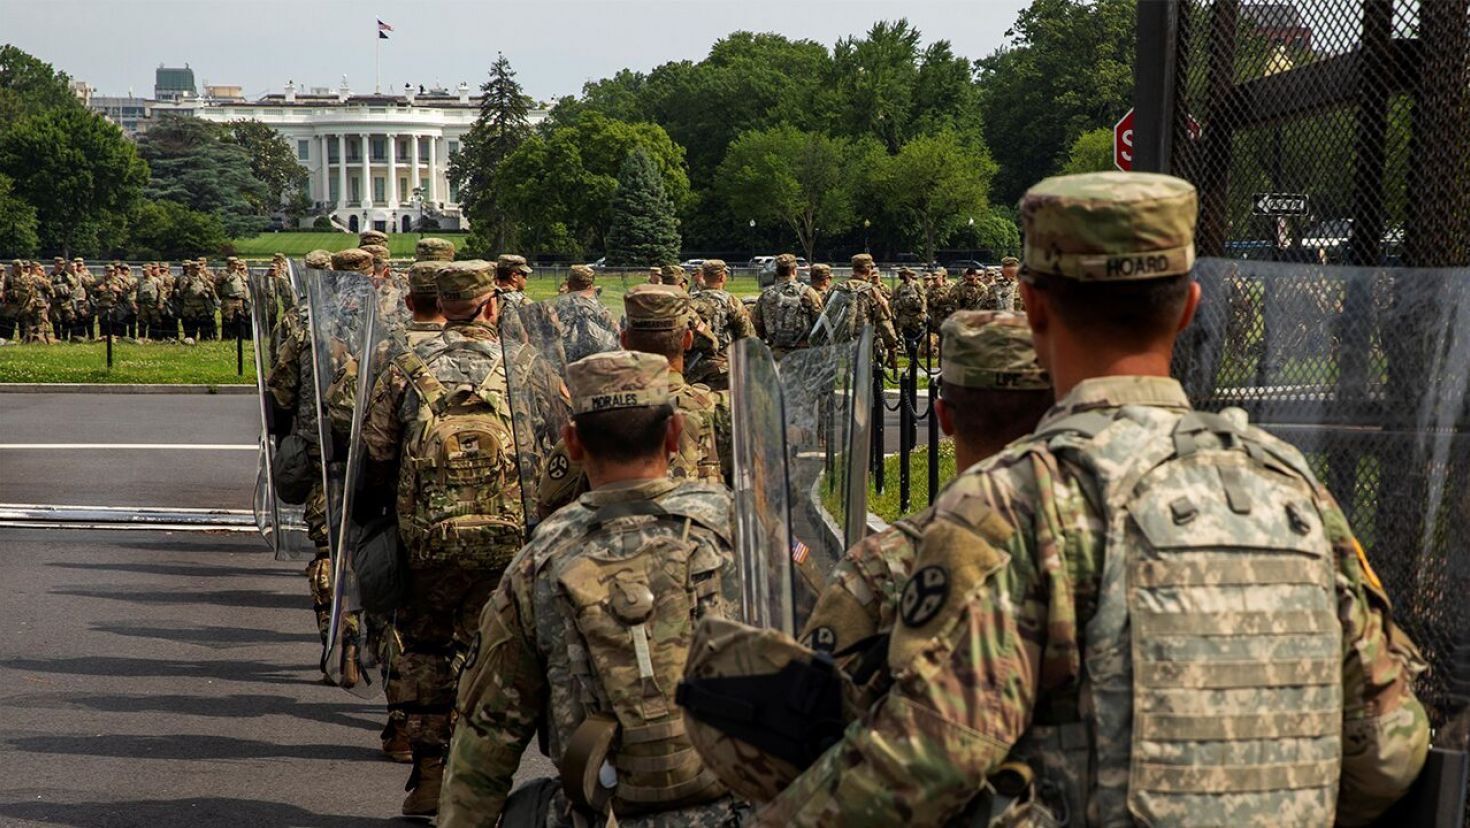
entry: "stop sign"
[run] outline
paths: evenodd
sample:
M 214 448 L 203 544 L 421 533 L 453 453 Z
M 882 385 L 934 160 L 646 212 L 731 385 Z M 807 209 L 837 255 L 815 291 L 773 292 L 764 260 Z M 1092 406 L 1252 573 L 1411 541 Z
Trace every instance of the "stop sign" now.
M 1115 125 L 1113 134 L 1114 164 L 1119 170 L 1128 171 L 1133 170 L 1134 148 L 1134 110 L 1130 109 Z

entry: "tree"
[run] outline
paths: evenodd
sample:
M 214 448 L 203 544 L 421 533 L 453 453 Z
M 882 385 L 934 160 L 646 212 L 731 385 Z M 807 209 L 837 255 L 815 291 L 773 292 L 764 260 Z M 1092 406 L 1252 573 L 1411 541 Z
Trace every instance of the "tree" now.
M 788 125 L 767 130 L 752 130 L 741 134 L 732 144 L 716 175 L 716 190 L 735 216 L 744 216 L 763 223 L 779 223 L 793 230 L 809 261 L 814 259 L 819 230 L 835 234 L 855 223 L 853 173 L 850 167 L 851 142 L 814 132 L 804 132 Z
M 121 241 L 127 211 L 132 207 L 149 175 L 148 167 L 117 126 L 79 107 L 69 106 L 30 114 L 0 130 L 0 173 L 11 178 L 13 194 L 35 210 L 40 247 L 67 255 L 93 255 L 108 250 Z
M 1115 170 L 1114 160 L 1113 129 L 1103 127 L 1080 133 L 1072 144 L 1066 163 L 1061 166 L 1060 173 L 1067 174 Z
M 84 110 L 80 101 L 70 88 L 70 79 L 66 74 L 56 72 L 53 67 L 12 45 L 0 45 L 0 130 L 28 115 L 57 110 Z
M 1114 124 L 1131 106 L 1136 0 L 1033 0 L 1009 32 L 1012 43 L 977 63 L 985 136 L 1000 167 L 995 181 L 999 201 L 1012 203 L 1034 182 L 1055 172 L 1066 159 L 1067 150 L 1082 132 Z
M 681 243 L 674 203 L 665 191 L 661 174 L 653 158 L 640 147 L 629 154 L 619 173 L 617 189 L 611 204 L 611 220 L 607 235 L 607 263 L 616 266 L 647 266 L 675 264 L 678 260 Z
M 153 174 L 144 194 L 151 199 L 173 201 L 198 211 L 211 213 L 219 219 L 231 239 L 256 235 L 269 222 L 261 208 L 269 199 L 269 186 L 254 174 L 250 152 L 235 140 L 229 128 L 190 117 L 164 116 L 139 141 L 139 151 L 148 162 Z
M 270 126 L 255 120 L 237 120 L 229 124 L 234 142 L 243 147 L 250 156 L 250 167 L 253 175 L 266 186 L 266 194 L 262 203 L 255 205 L 259 213 L 268 214 L 280 210 L 293 217 L 303 215 L 310 205 L 307 195 L 308 183 L 308 171 L 298 161 L 295 150 L 283 136 Z
M 984 148 L 965 144 L 952 130 L 933 135 L 916 137 L 903 146 L 898 153 L 882 162 L 875 175 L 874 192 L 891 216 L 914 227 L 927 260 L 933 261 L 938 246 L 944 243 L 972 217 L 978 219 L 989 213 L 988 196 L 990 183 L 997 167 Z
M 501 166 L 530 135 L 529 112 L 532 101 L 523 91 L 508 60 L 501 53 L 491 68 L 489 78 L 481 87 L 482 95 L 478 117 L 463 139 L 459 153 L 450 159 L 449 176 L 459 184 L 462 208 L 475 234 L 470 247 L 494 251 L 507 249 L 512 245 L 514 233 L 514 217 L 508 213 L 497 194 L 497 182 Z
M 148 259 L 177 259 L 219 252 L 229 239 L 219 218 L 209 213 L 194 210 L 173 201 L 148 201 L 140 204 L 132 214 L 130 224 L 132 229 L 127 249 L 131 258 Z
M 0 174 L 0 258 L 23 257 L 32 257 L 39 251 L 39 237 L 37 231 L 37 217 L 35 209 L 13 193 L 13 182 L 7 177 Z

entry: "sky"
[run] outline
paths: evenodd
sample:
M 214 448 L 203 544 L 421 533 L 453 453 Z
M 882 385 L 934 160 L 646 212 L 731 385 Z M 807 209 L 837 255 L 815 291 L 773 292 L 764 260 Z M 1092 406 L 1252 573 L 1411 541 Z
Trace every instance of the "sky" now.
M 668 61 L 702 58 L 716 39 L 734 30 L 773 31 L 830 45 L 842 37 L 863 34 L 875 20 L 907 17 L 922 33 L 925 41 L 948 39 L 958 54 L 983 58 L 1007 41 L 1005 34 L 1029 0 L 657 0 L 600 0 L 596 2 L 477 0 L 402 0 L 396 4 L 370 0 L 0 0 L 0 42 L 13 44 L 107 95 L 151 96 L 157 65 L 193 67 L 197 84 L 240 85 L 249 99 L 281 90 L 290 79 L 300 87 L 338 87 L 344 73 L 353 92 L 371 92 L 375 82 L 375 46 L 380 49 L 382 90 L 401 90 L 405 83 L 455 87 L 462 81 L 478 88 L 498 51 L 506 54 L 527 93 L 541 101 L 579 92 L 583 83 L 629 68 L 645 71 Z M 386 42 L 375 39 L 378 18 L 394 27 Z

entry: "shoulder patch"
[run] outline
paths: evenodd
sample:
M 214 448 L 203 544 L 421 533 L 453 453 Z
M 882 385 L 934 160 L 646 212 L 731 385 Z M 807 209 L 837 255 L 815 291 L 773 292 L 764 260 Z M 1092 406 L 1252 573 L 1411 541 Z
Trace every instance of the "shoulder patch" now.
M 835 650 L 837 638 L 836 632 L 832 627 L 823 625 L 813 629 L 809 637 L 809 646 L 814 650 L 830 653 Z
M 548 474 L 551 479 L 556 480 L 560 480 L 565 477 L 569 469 L 569 461 L 566 455 L 561 453 L 555 453 L 550 460 L 548 464 Z
M 950 577 L 947 568 L 937 565 L 930 565 L 917 570 L 904 587 L 900 602 L 900 617 L 907 627 L 919 627 L 936 617 L 946 604 L 950 590 Z

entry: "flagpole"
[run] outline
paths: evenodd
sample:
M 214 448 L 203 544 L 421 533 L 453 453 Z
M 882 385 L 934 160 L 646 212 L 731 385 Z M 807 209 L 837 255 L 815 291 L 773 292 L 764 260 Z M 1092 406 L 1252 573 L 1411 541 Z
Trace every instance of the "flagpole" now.
M 375 95 L 381 95 L 380 70 L 380 52 L 382 36 L 381 28 L 375 29 Z

